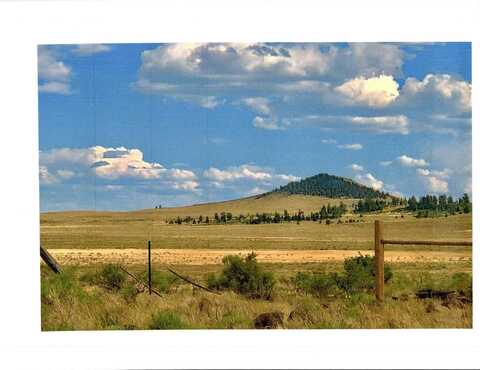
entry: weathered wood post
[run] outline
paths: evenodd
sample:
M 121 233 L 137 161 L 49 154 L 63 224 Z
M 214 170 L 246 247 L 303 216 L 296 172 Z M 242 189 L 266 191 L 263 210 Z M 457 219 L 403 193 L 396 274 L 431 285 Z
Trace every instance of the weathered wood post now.
M 152 288 L 151 271 L 151 242 L 152 241 L 148 240 L 148 283 L 149 293 L 151 296 L 152 292 Z
M 60 273 L 61 271 L 60 267 L 56 260 L 51 255 L 47 250 L 40 245 L 40 255 L 42 259 L 47 265 L 50 269 L 56 273 Z
M 378 302 L 384 302 L 384 255 L 383 232 L 383 223 L 379 220 L 375 220 L 375 283 L 375 288 L 376 298 Z

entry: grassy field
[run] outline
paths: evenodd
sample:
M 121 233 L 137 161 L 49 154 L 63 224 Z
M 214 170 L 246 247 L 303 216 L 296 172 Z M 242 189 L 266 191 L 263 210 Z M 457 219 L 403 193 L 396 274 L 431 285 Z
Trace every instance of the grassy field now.
M 342 270 L 342 263 L 314 264 L 267 264 L 264 268 L 275 273 L 277 280 L 274 297 L 271 301 L 251 299 L 227 290 L 220 296 L 202 291 L 180 281 L 173 281 L 170 286 L 156 286 L 163 291 L 163 297 L 141 293 L 132 298 L 126 290 L 112 291 L 92 283 L 91 276 L 100 270 L 101 266 L 77 267 L 68 267 L 63 277 L 42 269 L 42 330 L 114 330 L 137 329 L 194 329 L 199 328 L 222 329 L 254 329 L 254 320 L 260 314 L 268 312 L 280 312 L 282 317 L 281 328 L 289 329 L 302 328 L 472 328 L 472 304 L 457 304 L 435 299 L 418 300 L 414 296 L 415 291 L 422 288 L 459 289 L 459 282 L 455 280 L 455 274 L 470 277 L 471 261 L 454 263 L 409 263 L 391 264 L 394 275 L 393 280 L 386 285 L 386 300 L 384 305 L 376 304 L 373 293 L 358 293 L 347 297 L 321 298 L 295 291 L 291 279 L 297 271 L 315 271 L 330 272 Z M 221 265 L 193 266 L 176 266 L 177 271 L 203 284 L 208 273 L 221 270 Z M 139 275 L 144 274 L 144 266 L 130 266 L 129 270 Z M 153 272 L 167 274 L 164 265 L 154 265 Z
M 276 311 L 282 316 L 281 328 L 470 328 L 472 324 L 472 304 L 459 304 L 433 299 L 419 300 L 414 297 L 417 289 L 432 288 L 459 290 L 472 275 L 471 247 L 428 246 L 388 246 L 385 255 L 394 272 L 394 279 L 386 285 L 386 301 L 384 305 L 377 305 L 372 291 L 323 298 L 299 291 L 291 283 L 297 272 L 320 271 L 328 273 L 341 271 L 344 258 L 371 253 L 373 246 L 373 221 L 378 218 L 384 222 L 384 236 L 389 239 L 472 240 L 472 214 L 417 219 L 411 214 L 390 209 L 379 214 L 359 215 L 345 214 L 340 224 L 335 220 L 329 225 L 308 221 L 273 224 L 248 225 L 244 224 L 168 224 L 167 220 L 180 216 L 208 216 L 212 219 L 215 212 L 230 212 L 235 215 L 262 212 L 318 211 L 321 206 L 341 202 L 324 198 L 275 194 L 263 197 L 252 197 L 234 201 L 178 208 L 154 209 L 130 212 L 56 212 L 41 214 L 41 242 L 62 264 L 65 272 L 58 277 L 42 267 L 42 330 L 150 329 L 173 328 L 253 328 L 254 319 L 261 313 Z M 118 290 L 107 289 L 92 278 L 108 263 L 119 263 L 138 275 L 145 273 L 147 239 L 153 242 L 154 273 L 166 274 L 166 264 L 201 283 L 206 283 L 208 273 L 221 271 L 221 258 L 228 254 L 246 254 L 254 249 L 258 254 L 258 260 L 264 268 L 276 276 L 275 292 L 272 301 L 251 299 L 228 290 L 219 296 L 196 290 L 190 285 L 163 277 L 171 283 L 157 288 L 165 292 L 162 298 L 135 291 L 131 284 Z M 351 204 L 351 200 L 343 199 L 344 204 Z
M 381 219 L 385 223 L 385 234 L 388 238 L 446 240 L 456 240 L 471 239 L 472 231 L 472 217 L 464 214 L 446 217 L 417 219 L 410 214 L 404 214 L 394 211 L 360 217 L 356 215 L 346 215 L 341 219 L 347 222 L 350 218 L 356 222 L 328 225 L 313 222 L 249 225 L 242 224 L 182 225 L 169 225 L 165 220 L 176 215 L 194 215 L 193 211 L 184 211 L 186 207 L 181 208 L 118 213 L 84 212 L 45 213 L 41 215 L 41 244 L 48 249 L 61 248 L 66 249 L 97 248 L 145 248 L 146 240 L 151 240 L 155 248 L 196 249 L 286 249 L 290 250 L 329 249 L 372 249 L 373 231 L 373 219 Z M 391 246 L 388 248 L 414 249 L 419 247 Z M 199 214 L 206 215 L 205 209 L 214 206 L 206 205 Z M 298 204 L 296 195 L 290 202 Z M 299 197 L 306 202 L 311 197 Z M 318 198 L 317 202 L 325 202 L 324 198 Z M 239 211 L 246 214 L 246 207 Z M 256 200 L 247 200 L 247 205 Z M 420 249 L 432 249 L 427 246 Z M 318 210 L 319 203 L 314 208 Z M 224 208 L 220 206 L 217 211 Z

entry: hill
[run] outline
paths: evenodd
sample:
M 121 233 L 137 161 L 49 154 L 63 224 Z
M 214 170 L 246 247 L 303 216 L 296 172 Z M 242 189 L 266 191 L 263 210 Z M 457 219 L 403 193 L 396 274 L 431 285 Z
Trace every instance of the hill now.
M 209 216 L 211 219 L 215 213 L 225 212 L 229 212 L 235 215 L 243 214 L 268 213 L 278 212 L 282 214 L 285 209 L 290 213 L 296 212 L 300 209 L 307 213 L 319 211 L 324 204 L 339 205 L 341 201 L 348 206 L 352 205 L 353 199 L 333 199 L 325 197 L 301 195 L 290 195 L 283 193 L 277 193 L 275 192 L 233 200 L 178 207 L 155 209 L 149 209 L 125 212 L 81 211 L 51 212 L 41 214 L 41 220 L 42 224 L 52 224 L 68 222 L 73 222 L 78 224 L 93 223 L 99 224 L 116 220 L 121 221 L 127 220 L 134 221 L 148 220 L 157 221 L 172 219 L 179 216 L 183 217 L 192 216 L 190 217 Z
M 299 181 L 291 182 L 286 185 L 274 190 L 273 193 L 284 193 L 292 195 L 295 194 L 313 196 L 320 196 L 332 198 L 354 198 L 358 199 L 371 198 L 385 198 L 388 194 L 378 191 L 347 178 L 334 176 L 324 173 L 309 177 L 308 177 Z

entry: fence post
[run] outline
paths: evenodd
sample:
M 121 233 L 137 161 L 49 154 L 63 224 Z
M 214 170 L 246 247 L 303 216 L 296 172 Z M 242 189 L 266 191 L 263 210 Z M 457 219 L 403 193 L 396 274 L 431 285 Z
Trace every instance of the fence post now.
M 40 255 L 43 260 L 47 265 L 49 267 L 56 273 L 60 273 L 61 271 L 60 267 L 56 260 L 51 255 L 47 250 L 40 245 Z
M 152 292 L 152 288 L 151 271 L 151 242 L 152 241 L 148 240 L 148 283 L 149 293 L 151 296 Z
M 383 232 L 383 223 L 379 220 L 375 220 L 375 288 L 376 298 L 378 302 L 384 302 L 384 255 Z

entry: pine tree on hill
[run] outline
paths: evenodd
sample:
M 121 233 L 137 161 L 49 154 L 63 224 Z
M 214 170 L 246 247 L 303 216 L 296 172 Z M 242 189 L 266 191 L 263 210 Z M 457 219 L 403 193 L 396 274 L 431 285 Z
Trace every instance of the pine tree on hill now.
M 341 197 L 362 199 L 363 198 L 385 198 L 388 194 L 373 189 L 364 185 L 357 183 L 350 179 L 322 173 L 314 176 L 303 179 L 299 181 L 289 183 L 274 190 L 273 192 L 277 192 L 291 194 L 309 195 L 316 196 L 321 196 L 333 198 L 337 198 Z

